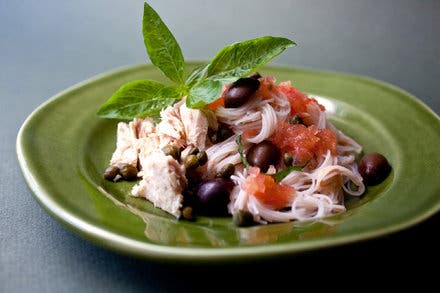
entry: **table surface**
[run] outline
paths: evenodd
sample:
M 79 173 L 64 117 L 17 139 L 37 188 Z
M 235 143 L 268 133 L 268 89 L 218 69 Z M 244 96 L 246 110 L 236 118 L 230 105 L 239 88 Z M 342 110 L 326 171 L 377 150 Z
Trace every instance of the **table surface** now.
M 225 290 L 233 288 L 249 288 L 256 284 L 259 288 L 290 284 L 312 273 L 337 280 L 332 286 L 340 286 L 348 275 L 370 280 L 381 278 L 391 280 L 387 273 L 398 271 L 409 276 L 417 266 L 409 267 L 405 263 L 414 262 L 419 265 L 438 262 L 440 241 L 435 232 L 440 224 L 440 214 L 436 215 L 416 226 L 391 235 L 355 244 L 301 254 L 296 256 L 244 264 L 191 266 L 154 263 L 116 254 L 91 244 L 65 228 L 45 212 L 34 199 L 27 187 L 19 169 L 15 152 L 16 135 L 25 118 L 39 105 L 56 93 L 78 82 L 100 73 L 125 65 L 148 62 L 140 34 L 143 1 L 89 0 L 65 1 L 47 0 L 35 1 L 2 1 L 0 12 L 0 62 L 1 66 L 0 93 L 0 159 L 2 163 L 0 182 L 0 292 L 83 292 L 202 291 L 206 288 Z M 263 35 L 279 35 L 288 37 L 298 42 L 300 46 L 289 50 L 272 63 L 347 72 L 364 75 L 389 82 L 415 95 L 438 114 L 440 110 L 440 1 L 419 1 L 415 0 L 393 1 L 344 0 L 292 1 L 220 1 L 191 0 L 187 1 L 157 1 L 149 1 L 162 17 L 179 42 L 187 59 L 210 59 L 220 47 L 230 43 Z M 243 278 L 244 272 L 265 278 L 261 280 Z

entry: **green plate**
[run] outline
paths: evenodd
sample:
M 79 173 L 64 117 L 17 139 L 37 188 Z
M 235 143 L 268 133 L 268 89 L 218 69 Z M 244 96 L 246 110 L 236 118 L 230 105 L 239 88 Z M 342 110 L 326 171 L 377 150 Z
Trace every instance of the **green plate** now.
M 18 159 L 25 178 L 36 199 L 54 217 L 87 239 L 113 250 L 151 259 L 190 262 L 240 260 L 290 254 L 372 238 L 406 228 L 427 218 L 440 209 L 440 153 L 440 121 L 438 116 L 413 96 L 389 84 L 367 78 L 339 73 L 280 67 L 266 67 L 260 72 L 276 76 L 278 81 L 290 80 L 299 89 L 319 97 L 329 111 L 331 122 L 358 141 L 364 148 L 364 152 L 380 152 L 388 158 L 393 168 L 391 175 L 380 185 L 369 189 L 364 197 L 346 199 L 347 212 L 316 221 L 282 223 L 243 228 L 234 227 L 231 218 L 217 218 L 199 217 L 195 222 L 179 221 L 172 216 L 154 207 L 146 200 L 132 197 L 127 194 L 134 183 L 113 183 L 105 181 L 101 174 L 107 165 L 115 146 L 116 121 L 97 118 L 95 114 L 99 106 L 125 82 L 137 79 L 165 80 L 162 74 L 149 64 L 120 69 L 81 83 L 53 97 L 34 111 L 24 123 L 18 135 L 17 144 Z M 198 64 L 192 63 L 189 70 Z

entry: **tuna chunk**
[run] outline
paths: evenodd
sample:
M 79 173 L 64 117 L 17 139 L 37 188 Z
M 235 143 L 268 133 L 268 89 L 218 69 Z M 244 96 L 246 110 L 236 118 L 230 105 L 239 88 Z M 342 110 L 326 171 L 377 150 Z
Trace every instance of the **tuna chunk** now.
M 154 124 L 151 118 L 141 119 L 137 118 L 127 124 L 123 122 L 118 123 L 117 132 L 117 136 L 116 149 L 112 156 L 110 163 L 113 166 L 121 164 L 129 164 L 137 168 L 138 154 L 140 150 L 141 145 L 139 145 L 138 138 L 146 138 L 154 134 L 155 130 Z
M 186 141 L 185 132 L 184 126 L 180 118 L 179 107 L 181 103 L 178 103 L 173 106 L 174 107 L 170 106 L 160 112 L 161 122 L 156 126 L 157 133 L 160 139 L 160 146 L 162 147 L 169 144 L 173 144 L 180 147 L 184 146 Z
M 185 130 L 186 138 L 186 142 L 189 146 L 190 143 L 201 150 L 205 150 L 206 146 L 206 141 L 208 129 L 208 120 L 204 113 L 201 110 L 188 108 L 184 102 L 180 107 L 180 117 Z
M 132 122 L 129 124 L 123 122 L 119 122 L 117 128 L 117 136 L 116 149 L 112 156 L 110 161 L 110 165 L 115 166 L 119 164 L 129 164 L 135 167 L 137 166 L 138 154 L 137 150 L 135 146 L 137 139 L 137 134 L 135 128 L 131 127 Z
M 170 156 L 166 156 L 162 151 L 158 150 L 147 154 L 142 152 L 139 157 L 142 168 L 142 179 L 138 184 L 134 186 L 131 192 L 133 196 L 144 197 L 153 203 L 155 206 L 160 208 L 177 217 L 180 217 L 183 198 L 182 193 L 187 184 L 184 167 L 183 167 L 174 159 Z

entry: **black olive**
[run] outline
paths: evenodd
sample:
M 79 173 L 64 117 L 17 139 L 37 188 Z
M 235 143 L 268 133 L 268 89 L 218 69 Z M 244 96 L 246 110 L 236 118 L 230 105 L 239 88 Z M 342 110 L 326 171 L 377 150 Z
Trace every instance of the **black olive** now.
M 119 168 L 116 166 L 109 166 L 105 171 L 103 175 L 103 176 L 106 180 L 113 181 L 115 178 L 119 173 Z
M 224 216 L 228 214 L 227 207 L 229 200 L 229 196 L 234 184 L 231 180 L 220 178 L 216 178 L 204 182 L 200 185 L 197 194 L 197 213 L 202 215 L 211 216 Z
M 137 178 L 137 174 L 138 172 L 137 168 L 129 164 L 123 164 L 119 166 L 119 172 L 123 179 L 128 181 L 133 180 L 134 180 Z
M 251 78 L 258 79 L 262 77 L 260 73 L 259 72 L 255 72 L 247 77 Z
M 260 143 L 253 145 L 248 151 L 246 157 L 250 165 L 254 166 L 259 167 L 262 172 L 266 172 L 270 165 L 276 165 L 279 161 L 281 154 L 279 148 L 274 145 L 268 141 L 264 141 Z
M 391 166 L 387 160 L 382 154 L 376 153 L 372 153 L 364 156 L 359 163 L 358 170 L 362 177 L 365 183 L 370 186 L 379 184 L 388 176 L 391 170 Z
M 225 108 L 235 108 L 239 107 L 248 101 L 252 95 L 259 87 L 260 83 L 258 79 L 250 78 L 240 78 L 232 84 L 226 93 L 224 97 Z

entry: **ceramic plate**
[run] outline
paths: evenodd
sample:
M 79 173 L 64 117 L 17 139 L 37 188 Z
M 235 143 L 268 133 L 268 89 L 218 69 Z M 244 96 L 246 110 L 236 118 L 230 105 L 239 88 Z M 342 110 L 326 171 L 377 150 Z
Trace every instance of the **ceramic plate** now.
M 440 171 L 440 121 L 437 115 L 411 95 L 389 84 L 367 78 L 339 73 L 280 67 L 266 67 L 261 73 L 276 76 L 278 81 L 291 80 L 296 87 L 319 98 L 329 112 L 329 118 L 336 126 L 359 142 L 364 148 L 364 152 L 381 152 L 388 158 L 393 168 L 391 175 L 380 185 L 369 189 L 363 197 L 346 199 L 347 212 L 315 221 L 282 223 L 243 228 L 234 227 L 231 218 L 216 218 L 200 217 L 194 222 L 180 220 L 152 206 L 151 202 L 128 195 L 133 182 L 112 183 L 104 180 L 102 174 L 107 165 L 115 146 L 116 121 L 97 118 L 95 114 L 99 106 L 125 82 L 137 79 L 165 80 L 159 71 L 149 65 L 141 65 L 118 70 L 81 83 L 53 97 L 34 111 L 24 123 L 18 135 L 17 146 L 18 159 L 25 178 L 36 199 L 54 217 L 87 239 L 113 250 L 151 259 L 192 262 L 237 260 L 296 253 L 375 237 L 400 230 L 421 221 L 440 209 L 440 187 L 438 183 Z

